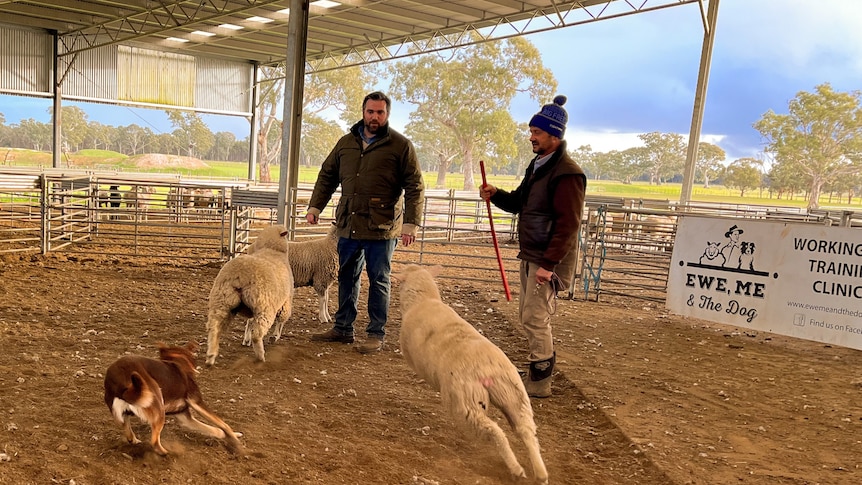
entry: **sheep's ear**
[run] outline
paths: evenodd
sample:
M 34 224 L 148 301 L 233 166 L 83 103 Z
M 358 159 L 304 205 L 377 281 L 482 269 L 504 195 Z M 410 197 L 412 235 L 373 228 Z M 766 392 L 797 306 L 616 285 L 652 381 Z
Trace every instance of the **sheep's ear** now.
M 393 279 L 398 282 L 400 282 L 404 281 L 403 274 L 399 272 L 397 273 L 394 272 L 390 274 L 391 279 Z

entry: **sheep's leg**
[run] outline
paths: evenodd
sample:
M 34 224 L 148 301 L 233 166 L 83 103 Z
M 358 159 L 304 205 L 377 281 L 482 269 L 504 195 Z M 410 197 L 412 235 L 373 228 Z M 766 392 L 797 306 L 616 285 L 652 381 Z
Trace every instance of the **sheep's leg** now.
M 531 423 L 519 423 L 514 428 L 516 433 L 524 443 L 528 451 L 528 453 L 533 469 L 534 475 L 541 485 L 548 485 L 548 473 L 540 452 L 540 447 L 536 433 L 535 425 Z M 526 417 L 522 419 L 526 422 Z
M 260 312 L 252 318 L 251 324 L 251 338 L 253 350 L 258 361 L 263 362 L 265 361 L 265 353 L 263 339 L 270 328 L 271 327 L 276 316 L 270 312 Z
M 548 473 L 542 458 L 530 401 L 526 392 L 523 388 L 516 396 L 505 393 L 508 402 L 494 403 L 503 413 L 515 433 L 526 446 L 535 478 L 543 485 L 548 484 Z
M 519 377 L 513 368 L 512 375 L 498 379 L 496 385 L 486 386 L 493 405 L 500 409 L 517 436 L 524 442 L 531 462 L 535 478 L 543 485 L 548 484 L 548 473 L 541 455 L 533 413 L 529 397 Z
M 252 339 L 252 334 L 251 332 L 253 319 L 247 319 L 246 321 L 243 339 L 241 344 L 244 346 L 250 346 Z
M 291 299 L 288 299 L 276 315 L 275 322 L 270 338 L 271 343 L 278 341 L 283 333 L 283 329 L 286 323 L 289 319 L 292 313 L 292 306 Z
M 328 286 L 321 291 L 318 290 L 317 292 L 319 304 L 319 320 L 322 324 L 331 321 L 330 315 L 328 311 L 329 303 L 329 288 Z
M 443 402 L 449 410 L 451 416 L 463 426 L 476 431 L 480 436 L 492 439 L 511 474 L 517 477 L 526 478 L 526 474 L 513 452 L 503 430 L 486 414 L 486 408 L 490 404 L 488 395 L 478 382 L 461 388 L 447 391 L 442 393 Z
M 206 365 L 210 366 L 214 364 L 215 360 L 219 354 L 219 335 L 221 331 L 231 319 L 231 313 L 227 308 L 221 307 L 210 308 L 206 325 L 208 333 L 207 342 L 207 354 Z

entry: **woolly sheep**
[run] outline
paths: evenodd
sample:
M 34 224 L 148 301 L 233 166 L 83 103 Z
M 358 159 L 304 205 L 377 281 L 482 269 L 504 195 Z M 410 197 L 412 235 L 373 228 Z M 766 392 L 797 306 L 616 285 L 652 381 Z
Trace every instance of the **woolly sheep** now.
M 193 198 L 191 204 L 193 208 L 215 208 L 217 203 L 215 191 L 211 189 L 195 189 L 191 192 Z
M 149 186 L 137 185 L 132 187 L 129 191 L 123 193 L 123 200 L 126 206 L 126 207 L 136 209 L 140 214 L 142 220 L 148 220 L 148 211 L 155 193 L 155 187 Z
M 319 319 L 321 323 L 330 322 L 331 318 L 328 310 L 329 304 L 329 290 L 333 282 L 337 280 L 339 261 L 337 249 L 338 237 L 336 233 L 336 226 L 332 224 L 326 236 L 306 241 L 289 243 L 290 264 L 293 272 L 295 287 L 312 286 L 318 296 L 319 306 Z
M 492 404 L 502 412 L 515 432 L 526 445 L 535 477 L 542 484 L 548 484 L 548 473 L 541 456 L 530 400 L 516 368 L 502 351 L 442 301 L 433 276 L 439 271 L 439 267 L 428 269 L 415 265 L 408 265 L 400 272 L 392 275 L 400 284 L 400 302 L 402 313 L 400 340 L 401 351 L 410 367 L 435 390 L 439 391 L 445 408 L 456 421 L 481 435 L 492 438 L 508 469 L 515 477 L 526 477 L 523 467 L 518 462 L 502 429 L 486 412 L 487 403 Z
M 280 338 L 284 325 L 291 315 L 294 290 L 292 272 L 288 259 L 287 231 L 281 226 L 270 226 L 262 231 L 245 255 L 241 255 L 225 263 L 217 275 L 209 296 L 208 315 L 206 326 L 208 332 L 206 365 L 213 365 L 219 353 L 219 334 L 237 313 L 252 319 L 247 323 L 243 344 L 252 344 L 256 358 L 261 362 L 265 361 L 263 339 L 275 322 L 275 327 L 270 335 L 273 342 Z

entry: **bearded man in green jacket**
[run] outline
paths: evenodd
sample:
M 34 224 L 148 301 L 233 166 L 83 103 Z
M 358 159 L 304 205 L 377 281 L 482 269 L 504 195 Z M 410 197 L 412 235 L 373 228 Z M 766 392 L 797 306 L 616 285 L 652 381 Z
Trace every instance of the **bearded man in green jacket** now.
M 338 277 L 338 308 L 333 329 L 312 336 L 312 341 L 354 343 L 354 322 L 357 316 L 361 273 L 366 266 L 369 282 L 367 340 L 354 348 L 362 354 L 382 350 L 390 302 L 390 278 L 393 253 L 399 238 L 405 247 L 415 242 L 424 207 L 424 186 L 420 165 L 413 145 L 406 137 L 390 128 L 388 122 L 392 101 L 383 92 L 369 93 L 363 100 L 363 119 L 352 126 L 349 133 L 341 138 L 322 164 L 309 204 L 306 216 L 307 223 L 318 224 L 320 214 L 340 184 L 341 194 L 335 214 L 338 237 L 339 270 Z

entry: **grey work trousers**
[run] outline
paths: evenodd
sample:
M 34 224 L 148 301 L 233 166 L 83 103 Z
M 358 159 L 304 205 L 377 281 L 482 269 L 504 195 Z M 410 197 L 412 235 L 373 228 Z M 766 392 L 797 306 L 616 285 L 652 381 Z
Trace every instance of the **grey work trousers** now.
M 547 283 L 537 286 L 536 279 L 536 273 L 539 268 L 537 264 L 521 260 L 519 273 L 520 279 L 519 310 L 520 324 L 527 338 L 530 352 L 529 361 L 534 362 L 550 359 L 554 354 L 553 336 L 550 322 L 551 306 L 554 296 L 553 284 Z

